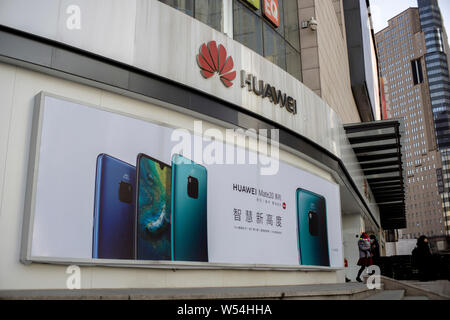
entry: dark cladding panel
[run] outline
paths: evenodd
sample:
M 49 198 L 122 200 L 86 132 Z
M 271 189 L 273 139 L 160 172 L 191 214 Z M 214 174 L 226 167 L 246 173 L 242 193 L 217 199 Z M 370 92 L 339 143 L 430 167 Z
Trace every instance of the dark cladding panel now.
M 402 229 L 406 227 L 406 218 L 404 176 L 400 141 L 401 137 L 400 132 L 400 123 L 396 120 L 381 121 L 348 125 L 344 127 L 346 131 L 349 141 L 352 146 L 372 192 L 380 211 L 381 224 L 384 230 L 397 229 Z
M 371 40 L 370 35 L 371 30 L 368 28 L 364 29 L 367 25 L 368 14 L 367 7 L 361 7 L 361 4 L 365 5 L 367 1 L 361 0 L 347 0 L 343 1 L 349 61 L 352 90 L 358 109 L 362 121 L 367 122 L 374 120 L 373 104 L 369 90 L 378 83 L 374 83 L 374 76 L 370 66 L 372 65 L 371 60 L 371 55 L 370 44 Z M 365 11 L 367 17 L 362 18 Z

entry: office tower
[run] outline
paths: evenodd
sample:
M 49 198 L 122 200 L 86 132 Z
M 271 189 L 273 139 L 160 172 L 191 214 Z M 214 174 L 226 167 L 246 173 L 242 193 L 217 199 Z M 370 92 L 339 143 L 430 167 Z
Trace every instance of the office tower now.
M 450 173 L 450 84 L 448 62 L 448 55 L 449 49 L 447 35 L 444 27 L 440 10 L 437 0 L 418 0 L 419 13 L 421 26 L 425 39 L 426 52 L 425 57 L 425 61 L 428 78 L 429 89 L 434 121 L 437 144 L 442 156 L 442 162 L 441 185 L 440 191 L 442 196 L 446 223 L 447 234 L 450 234 L 450 210 L 449 195 Z
M 427 51 L 425 35 L 421 27 L 418 8 L 410 8 L 389 20 L 389 26 L 376 34 L 380 73 L 384 87 L 386 105 L 384 109 L 384 116 L 388 118 L 403 118 L 405 133 L 403 143 L 404 162 L 405 170 L 407 228 L 402 231 L 403 238 L 417 238 L 423 234 L 432 237 L 444 236 L 446 232 L 441 196 L 439 192 L 438 181 L 441 168 L 441 155 L 438 148 L 435 131 L 429 85 L 429 75 L 427 71 L 425 58 Z

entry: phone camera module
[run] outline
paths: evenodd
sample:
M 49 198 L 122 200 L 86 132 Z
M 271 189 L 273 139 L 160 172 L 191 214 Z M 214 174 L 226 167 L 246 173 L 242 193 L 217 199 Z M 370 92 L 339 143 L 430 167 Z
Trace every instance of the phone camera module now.
M 191 198 L 197 199 L 198 197 L 198 179 L 197 179 L 194 177 L 189 176 L 188 179 L 187 187 L 188 195 Z
M 309 225 L 309 231 L 312 236 L 318 236 L 319 234 L 319 226 L 317 213 L 313 211 L 309 211 L 308 215 Z
M 133 200 L 133 189 L 132 185 L 123 181 L 120 183 L 119 190 L 119 200 L 122 202 L 131 204 Z

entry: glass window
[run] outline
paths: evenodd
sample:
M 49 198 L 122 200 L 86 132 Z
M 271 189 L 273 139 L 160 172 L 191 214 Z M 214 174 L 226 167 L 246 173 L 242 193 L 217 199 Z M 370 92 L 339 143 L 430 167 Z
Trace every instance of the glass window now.
M 299 21 L 298 12 L 297 1 L 284 1 L 283 5 L 284 7 L 284 20 L 285 38 L 296 50 L 300 51 L 299 30 Z
M 288 44 L 286 46 L 286 71 L 296 78 L 301 81 L 302 80 L 301 59 L 300 53 L 293 48 Z
M 234 39 L 265 57 L 301 81 L 301 63 L 300 50 L 298 12 L 297 1 L 278 0 L 279 20 L 280 26 L 277 28 L 267 19 L 260 13 L 264 12 L 265 0 L 261 0 L 261 10 L 256 10 L 247 4 L 246 0 L 233 0 L 234 8 Z
M 274 29 L 266 23 L 264 23 L 264 56 L 270 61 L 279 66 L 286 71 L 286 48 L 284 39 L 274 31 Z
M 233 17 L 234 23 L 233 29 L 234 35 L 234 39 L 258 53 L 258 54 L 263 55 L 262 23 L 262 20 L 238 0 L 234 0 L 234 5 L 233 9 L 234 13 Z
M 221 32 L 223 31 L 223 20 L 222 1 L 218 0 L 195 0 L 195 18 L 199 20 L 213 28 Z
M 300 80 L 302 75 L 301 67 L 300 46 L 299 35 L 298 6 L 297 1 L 291 0 L 277 0 L 278 4 L 278 16 L 279 26 L 275 27 L 269 19 L 263 15 L 266 4 L 273 4 L 271 0 L 233 0 L 233 35 L 234 39 L 263 56 Z M 224 23 L 223 0 L 158 0 L 191 16 L 213 28 L 224 33 Z M 274 7 L 271 7 L 271 13 L 275 18 Z M 257 5 L 259 2 L 259 9 L 256 9 L 252 3 Z
M 190 16 L 193 16 L 194 12 L 194 0 L 158 0 L 160 1 L 176 9 L 177 9 Z

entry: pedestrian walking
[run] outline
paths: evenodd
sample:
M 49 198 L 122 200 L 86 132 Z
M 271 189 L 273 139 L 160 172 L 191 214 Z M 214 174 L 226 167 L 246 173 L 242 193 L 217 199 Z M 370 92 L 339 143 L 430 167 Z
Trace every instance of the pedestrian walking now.
M 420 281 L 430 281 L 432 276 L 433 260 L 432 253 L 429 244 L 428 238 L 424 235 L 418 238 L 415 248 L 412 253 L 413 261 L 414 265 L 418 268 Z
M 361 267 L 359 271 L 357 276 L 356 281 L 360 282 L 364 282 L 360 278 L 365 268 L 370 266 L 373 264 L 371 250 L 371 245 L 369 236 L 365 233 L 362 233 L 360 238 L 358 242 L 359 254 L 359 259 L 357 263 L 357 265 Z

